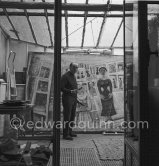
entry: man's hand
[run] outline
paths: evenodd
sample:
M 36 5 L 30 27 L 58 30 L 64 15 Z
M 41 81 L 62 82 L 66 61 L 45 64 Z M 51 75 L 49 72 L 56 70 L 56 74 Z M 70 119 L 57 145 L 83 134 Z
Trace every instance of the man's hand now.
M 76 94 L 77 93 L 77 89 L 73 89 L 75 90 L 71 90 L 72 95 L 73 94 Z

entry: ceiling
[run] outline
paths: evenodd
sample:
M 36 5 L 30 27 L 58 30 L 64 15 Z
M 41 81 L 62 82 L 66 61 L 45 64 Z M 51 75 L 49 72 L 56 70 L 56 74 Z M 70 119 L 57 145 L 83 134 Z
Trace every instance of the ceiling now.
M 110 48 L 123 47 L 123 11 L 121 10 L 123 6 L 123 0 L 79 0 L 62 0 L 63 4 L 62 13 L 62 47 L 71 48 Z M 24 41 L 32 43 L 46 47 L 54 47 L 54 9 L 49 6 L 54 5 L 54 0 L 1 0 L 2 4 L 0 10 L 0 25 L 4 30 L 10 37 L 16 40 Z M 131 36 L 131 25 L 127 25 L 126 31 L 127 30 L 126 34 Z M 35 6 L 41 5 L 42 7 L 38 9 Z M 131 40 L 129 44 L 128 42 L 128 47 L 132 45 Z

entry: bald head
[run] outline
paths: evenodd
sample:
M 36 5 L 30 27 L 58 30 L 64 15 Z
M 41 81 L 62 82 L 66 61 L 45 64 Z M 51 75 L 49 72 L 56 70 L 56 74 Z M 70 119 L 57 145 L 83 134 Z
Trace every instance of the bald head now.
M 70 70 L 72 74 L 73 74 L 77 73 L 78 69 L 78 64 L 76 63 L 71 63 L 70 66 Z

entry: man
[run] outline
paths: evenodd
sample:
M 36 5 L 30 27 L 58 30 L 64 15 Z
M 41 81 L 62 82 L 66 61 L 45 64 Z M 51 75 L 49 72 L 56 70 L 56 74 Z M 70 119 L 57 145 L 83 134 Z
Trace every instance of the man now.
M 74 137 L 78 136 L 72 132 L 72 130 L 74 123 L 75 115 L 76 111 L 77 99 L 77 83 L 75 75 L 76 72 L 77 74 L 78 68 L 78 64 L 74 63 L 71 63 L 70 66 L 70 70 L 63 75 L 61 79 L 61 90 L 63 93 L 62 97 L 63 109 L 64 122 L 63 129 L 63 138 L 67 140 L 73 140 L 73 136 Z

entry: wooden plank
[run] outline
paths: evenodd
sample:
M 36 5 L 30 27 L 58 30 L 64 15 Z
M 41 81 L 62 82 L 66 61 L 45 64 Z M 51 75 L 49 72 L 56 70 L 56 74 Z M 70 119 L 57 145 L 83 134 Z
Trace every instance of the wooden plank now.
M 11 40 L 15 41 L 19 41 L 33 45 L 42 47 L 47 48 L 51 48 L 51 46 L 45 46 L 41 44 L 38 44 L 37 42 L 37 44 L 33 42 L 21 40 L 22 39 L 18 40 L 10 37 L 11 39 Z
M 83 48 L 84 41 L 85 35 L 86 23 L 87 19 L 88 11 L 85 11 L 84 23 L 82 37 L 81 48 Z M 88 4 L 88 0 L 86 0 L 86 4 Z
M 20 40 L 18 33 L 15 28 L 10 18 L 6 9 L 3 9 L 4 12 L 13 30 L 13 31 L 15 34 L 18 40 Z
M 53 10 L 55 5 L 54 3 L 45 2 L 17 2 L 1 1 L 0 7 L 3 8 L 8 8 L 25 9 L 48 9 Z M 99 4 L 88 4 L 74 3 L 70 3 L 64 4 L 63 2 L 62 6 L 62 10 L 79 11 L 99 11 L 97 12 L 106 11 L 104 10 L 108 7 L 107 5 Z M 123 5 L 121 4 L 111 4 L 111 8 L 110 11 L 123 11 Z M 126 7 L 126 11 L 132 11 L 133 4 L 127 4 Z
M 7 12 L 9 16 L 25 16 L 25 13 L 23 12 Z M 37 12 L 28 12 L 28 14 L 27 12 L 28 16 L 44 16 L 45 18 L 45 13 Z M 67 14 L 68 17 L 85 17 L 85 14 Z M 87 17 L 104 17 L 104 14 L 87 14 Z M 107 17 L 111 17 L 111 18 L 115 17 L 119 17 L 119 18 L 123 17 L 123 14 L 111 14 L 107 15 Z M 47 12 L 47 15 L 50 16 L 56 16 L 54 15 L 56 14 L 52 13 Z M 5 12 L 1 11 L 3 12 L 0 12 L 0 16 L 5 16 Z M 130 14 L 126 14 L 125 17 L 131 17 L 134 15 Z M 62 14 L 62 17 L 65 17 L 65 14 Z

